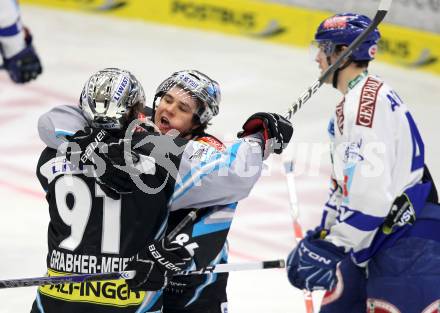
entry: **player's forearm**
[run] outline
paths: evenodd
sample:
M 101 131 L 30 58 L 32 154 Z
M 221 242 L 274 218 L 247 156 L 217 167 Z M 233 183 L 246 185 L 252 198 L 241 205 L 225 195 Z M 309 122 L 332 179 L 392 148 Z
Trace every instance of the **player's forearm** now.
M 63 136 L 75 134 L 78 131 L 84 129 L 88 124 L 78 107 L 66 105 L 62 105 L 53 108 L 39 117 L 38 124 L 38 130 L 40 138 L 48 147 L 56 149 L 65 141 Z
M 20 20 L 19 11 L 17 6 L 14 1 L 10 0 L 0 0 L 0 43 L 2 47 L 2 53 L 4 58 L 9 58 L 25 48 L 25 44 L 23 28 Z
M 170 208 L 173 209 L 194 207 L 198 208 L 207 207 L 215 205 L 224 205 L 238 201 L 248 196 L 250 191 L 260 176 L 262 167 L 262 152 L 260 144 L 246 139 L 242 139 L 236 141 L 233 145 L 224 152 L 220 152 L 212 148 L 207 148 L 201 144 L 192 142 L 186 147 L 180 164 L 179 171 L 180 176 L 176 183 L 175 190 L 170 202 Z M 193 157 L 200 154 L 198 149 L 204 149 L 203 155 L 199 158 Z

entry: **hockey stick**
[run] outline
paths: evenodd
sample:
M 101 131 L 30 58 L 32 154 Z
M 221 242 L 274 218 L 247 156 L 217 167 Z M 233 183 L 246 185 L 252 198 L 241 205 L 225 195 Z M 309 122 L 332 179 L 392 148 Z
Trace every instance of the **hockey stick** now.
M 78 283 L 90 281 L 125 279 L 131 279 L 135 277 L 136 271 L 126 271 L 105 273 L 89 274 L 71 275 L 59 276 L 43 277 L 29 278 L 10 280 L 6 280 L 0 281 L 0 289 L 7 288 L 49 285 L 54 285 L 68 283 Z M 172 241 L 179 231 L 187 225 L 190 221 L 194 221 L 197 216 L 197 211 L 191 211 L 188 215 L 184 217 L 178 225 L 170 232 L 166 238 L 168 241 Z M 209 267 L 200 269 L 198 271 L 205 270 L 209 271 Z M 181 274 L 186 275 L 190 275 L 192 271 L 188 271 L 188 274 Z M 213 269 L 215 269 L 214 265 Z
M 78 283 L 107 280 L 128 279 L 135 277 L 135 271 L 122 271 L 118 272 L 91 274 L 68 275 L 62 276 L 41 277 L 7 280 L 0 280 L 0 289 L 23 287 L 49 285 L 54 285 L 70 283 Z M 285 266 L 285 261 L 282 259 L 278 260 L 263 261 L 252 263 L 241 263 L 219 264 L 195 270 L 185 271 L 180 272 L 174 275 L 197 275 L 211 273 L 222 273 L 234 271 L 255 270 L 261 269 L 284 268 Z
M 167 239 L 168 241 L 172 241 L 174 238 L 178 233 L 181 230 L 191 221 L 195 221 L 195 220 L 197 216 L 197 211 L 195 210 L 193 211 L 191 211 L 188 215 L 184 217 L 180 223 L 168 234 Z
M 284 167 L 287 184 L 288 192 L 289 196 L 290 212 L 295 239 L 296 243 L 302 239 L 303 239 L 303 233 L 301 225 L 299 221 L 299 210 L 297 198 L 296 189 L 294 178 L 294 165 L 293 160 L 284 162 Z M 313 302 L 312 293 L 309 291 L 303 290 L 305 303 L 306 313 L 314 313 L 314 306 Z
M 335 61 L 302 95 L 290 106 L 285 116 L 289 121 L 295 113 L 301 108 L 303 104 L 309 100 L 317 91 L 328 78 L 332 74 L 338 69 L 342 62 L 348 58 L 353 52 L 372 31 L 380 24 L 387 14 L 393 0 L 381 0 L 377 11 L 373 19 L 371 24 L 361 33 Z

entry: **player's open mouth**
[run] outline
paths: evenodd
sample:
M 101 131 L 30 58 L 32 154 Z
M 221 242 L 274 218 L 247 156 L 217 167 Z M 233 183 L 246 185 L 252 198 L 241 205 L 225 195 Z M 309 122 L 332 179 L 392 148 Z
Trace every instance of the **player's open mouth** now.
M 169 120 L 165 117 L 162 116 L 160 119 L 160 122 L 163 126 L 168 127 L 170 126 L 170 124 Z

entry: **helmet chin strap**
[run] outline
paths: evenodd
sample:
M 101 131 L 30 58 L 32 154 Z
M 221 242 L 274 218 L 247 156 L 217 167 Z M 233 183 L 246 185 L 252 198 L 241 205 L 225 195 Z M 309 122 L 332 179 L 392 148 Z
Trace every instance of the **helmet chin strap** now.
M 340 71 L 341 71 L 348 67 L 353 61 L 350 57 L 344 64 L 334 71 L 332 81 L 332 85 L 336 90 L 338 86 L 338 80 Z M 327 56 L 327 61 L 329 66 L 331 66 L 332 63 L 331 62 L 330 56 Z
M 159 97 L 160 97 L 157 93 L 154 98 L 152 106 L 152 111 L 151 120 L 154 124 L 155 122 L 155 118 L 156 106 L 156 102 Z

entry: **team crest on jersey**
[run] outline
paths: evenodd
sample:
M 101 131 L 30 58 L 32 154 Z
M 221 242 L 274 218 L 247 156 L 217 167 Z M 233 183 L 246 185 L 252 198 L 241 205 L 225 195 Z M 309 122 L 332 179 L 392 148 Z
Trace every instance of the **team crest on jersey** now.
M 336 114 L 337 124 L 339 131 L 342 136 L 343 133 L 344 119 L 344 115 L 343 108 L 344 110 L 345 97 L 336 107 Z
M 361 152 L 362 147 L 363 143 L 362 138 L 360 140 L 356 142 L 352 142 L 348 143 L 344 152 L 344 164 L 345 162 L 348 166 L 352 166 L 355 165 L 359 162 L 363 161 L 365 159 Z
M 400 310 L 390 303 L 386 301 L 377 299 L 369 298 L 367 301 L 367 313 L 400 313 Z
M 356 125 L 367 127 L 371 128 L 373 123 L 374 116 L 377 97 L 378 93 L 380 89 L 383 84 L 382 82 L 372 77 L 368 77 L 362 89 L 360 99 L 357 117 L 356 120 Z
M 209 145 L 213 147 L 217 150 L 220 151 L 224 151 L 226 148 L 222 142 L 216 138 L 212 136 L 205 136 L 197 139 L 198 142 L 201 142 Z

